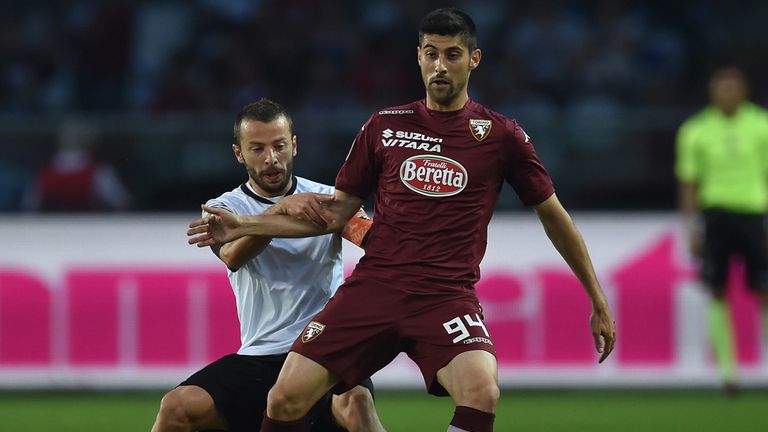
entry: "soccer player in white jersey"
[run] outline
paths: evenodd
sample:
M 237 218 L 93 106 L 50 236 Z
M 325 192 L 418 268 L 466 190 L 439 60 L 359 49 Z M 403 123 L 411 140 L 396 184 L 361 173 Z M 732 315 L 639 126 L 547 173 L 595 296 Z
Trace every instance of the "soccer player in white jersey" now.
M 337 233 L 311 238 L 283 239 L 250 236 L 212 247 L 214 253 L 226 264 L 236 299 L 242 344 L 237 353 L 225 356 L 198 371 L 164 396 L 152 432 L 210 430 L 250 431 L 259 429 L 266 406 L 267 393 L 276 380 L 290 348 L 312 317 L 320 311 L 342 282 L 341 236 Z M 281 200 L 286 196 L 302 192 L 333 194 L 333 187 L 294 176 L 292 168 L 297 149 L 290 116 L 282 106 L 266 98 L 241 108 L 234 125 L 235 143 L 232 148 L 237 160 L 247 168 L 248 182 L 207 202 L 209 206 L 223 209 L 237 215 L 283 214 L 306 217 L 309 208 L 299 200 Z M 373 405 L 372 382 L 368 381 L 338 396 L 328 393 L 314 408 L 308 421 L 313 431 L 384 431 Z M 357 244 L 362 244 L 370 223 L 362 211 L 351 219 L 342 235 Z M 318 217 L 316 224 L 326 223 Z

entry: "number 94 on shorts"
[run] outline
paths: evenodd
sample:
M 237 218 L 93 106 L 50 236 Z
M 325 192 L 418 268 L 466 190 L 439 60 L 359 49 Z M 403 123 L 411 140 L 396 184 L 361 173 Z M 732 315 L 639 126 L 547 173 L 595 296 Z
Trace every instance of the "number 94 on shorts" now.
M 488 332 L 479 314 L 466 314 L 452 318 L 452 319 L 443 323 L 443 327 L 449 335 L 454 336 L 452 340 L 453 344 L 464 343 L 462 344 L 483 343 L 493 345 Z M 485 336 L 478 335 L 470 330 L 473 327 L 478 327 Z

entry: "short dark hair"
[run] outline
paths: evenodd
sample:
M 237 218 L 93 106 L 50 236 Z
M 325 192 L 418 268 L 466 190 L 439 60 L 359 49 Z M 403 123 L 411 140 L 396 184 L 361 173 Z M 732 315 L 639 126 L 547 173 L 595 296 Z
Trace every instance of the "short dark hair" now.
M 719 66 L 712 71 L 710 75 L 710 81 L 717 80 L 724 78 L 735 78 L 742 81 L 745 85 L 748 81 L 748 80 L 743 68 L 738 65 L 734 64 L 727 64 Z
M 426 15 L 421 21 L 419 27 L 419 47 L 422 43 L 425 34 L 435 34 L 445 36 L 453 36 L 460 35 L 463 39 L 470 52 L 474 51 L 477 47 L 477 32 L 475 24 L 470 16 L 464 12 L 451 6 L 450 8 L 441 8 L 434 10 Z
M 243 120 L 253 120 L 268 123 L 273 121 L 281 116 L 285 118 L 288 123 L 289 130 L 293 135 L 293 122 L 287 110 L 281 105 L 264 97 L 257 101 L 244 106 L 237 115 L 233 128 L 235 143 L 239 145 L 240 141 L 240 128 Z

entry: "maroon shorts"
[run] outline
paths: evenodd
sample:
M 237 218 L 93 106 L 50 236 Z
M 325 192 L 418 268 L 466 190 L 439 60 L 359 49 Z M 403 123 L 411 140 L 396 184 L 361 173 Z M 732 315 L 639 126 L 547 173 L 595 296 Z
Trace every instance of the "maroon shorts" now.
M 495 348 L 482 320 L 482 312 L 473 289 L 426 293 L 406 292 L 393 286 L 397 281 L 381 281 L 352 276 L 344 283 L 326 306 L 305 328 L 302 334 L 293 344 L 292 350 L 317 362 L 340 377 L 340 381 L 333 391 L 339 393 L 345 391 L 390 363 L 401 352 L 405 352 L 420 368 L 429 393 L 440 396 L 449 395 L 436 379 L 436 373 L 460 353 L 475 350 L 483 350 L 495 355 Z

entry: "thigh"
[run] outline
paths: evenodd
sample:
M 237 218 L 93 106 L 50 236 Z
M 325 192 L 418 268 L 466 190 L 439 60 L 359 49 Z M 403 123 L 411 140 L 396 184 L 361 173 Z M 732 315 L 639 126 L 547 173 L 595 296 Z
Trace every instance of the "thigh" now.
M 301 335 L 293 344 L 292 351 L 312 360 L 323 366 L 338 377 L 338 384 L 333 388 L 333 392 L 339 394 L 353 387 L 389 363 L 401 351 L 395 325 L 399 308 L 396 291 L 374 281 L 350 278 L 339 289 L 322 311 L 307 325 Z
M 492 339 L 483 322 L 482 310 L 473 292 L 469 292 L 459 295 L 452 295 L 436 302 L 433 296 L 416 296 L 408 302 L 411 306 L 411 316 L 402 322 L 403 332 L 411 342 L 406 352 L 413 361 L 419 366 L 429 393 L 440 396 L 447 396 L 449 393 L 437 379 L 437 372 L 462 353 L 472 351 L 485 351 L 495 359 L 495 349 Z
M 739 250 L 745 261 L 748 286 L 753 290 L 758 291 L 765 290 L 768 285 L 768 240 L 766 232 L 764 215 L 740 215 L 738 222 L 734 224 L 735 237 L 739 239 Z
M 183 382 L 179 386 L 196 386 L 205 390 L 212 398 L 218 411 L 226 419 L 232 432 L 251 430 L 261 424 L 266 405 L 267 394 L 275 382 L 286 356 L 282 355 L 272 356 L 246 356 L 233 354 L 221 358 L 202 369 Z
M 717 294 L 722 294 L 721 291 L 725 289 L 730 261 L 730 257 L 734 250 L 732 236 L 727 214 L 721 211 L 709 210 L 704 213 L 705 228 L 704 237 L 704 242 L 700 267 L 700 277 L 705 284 Z

